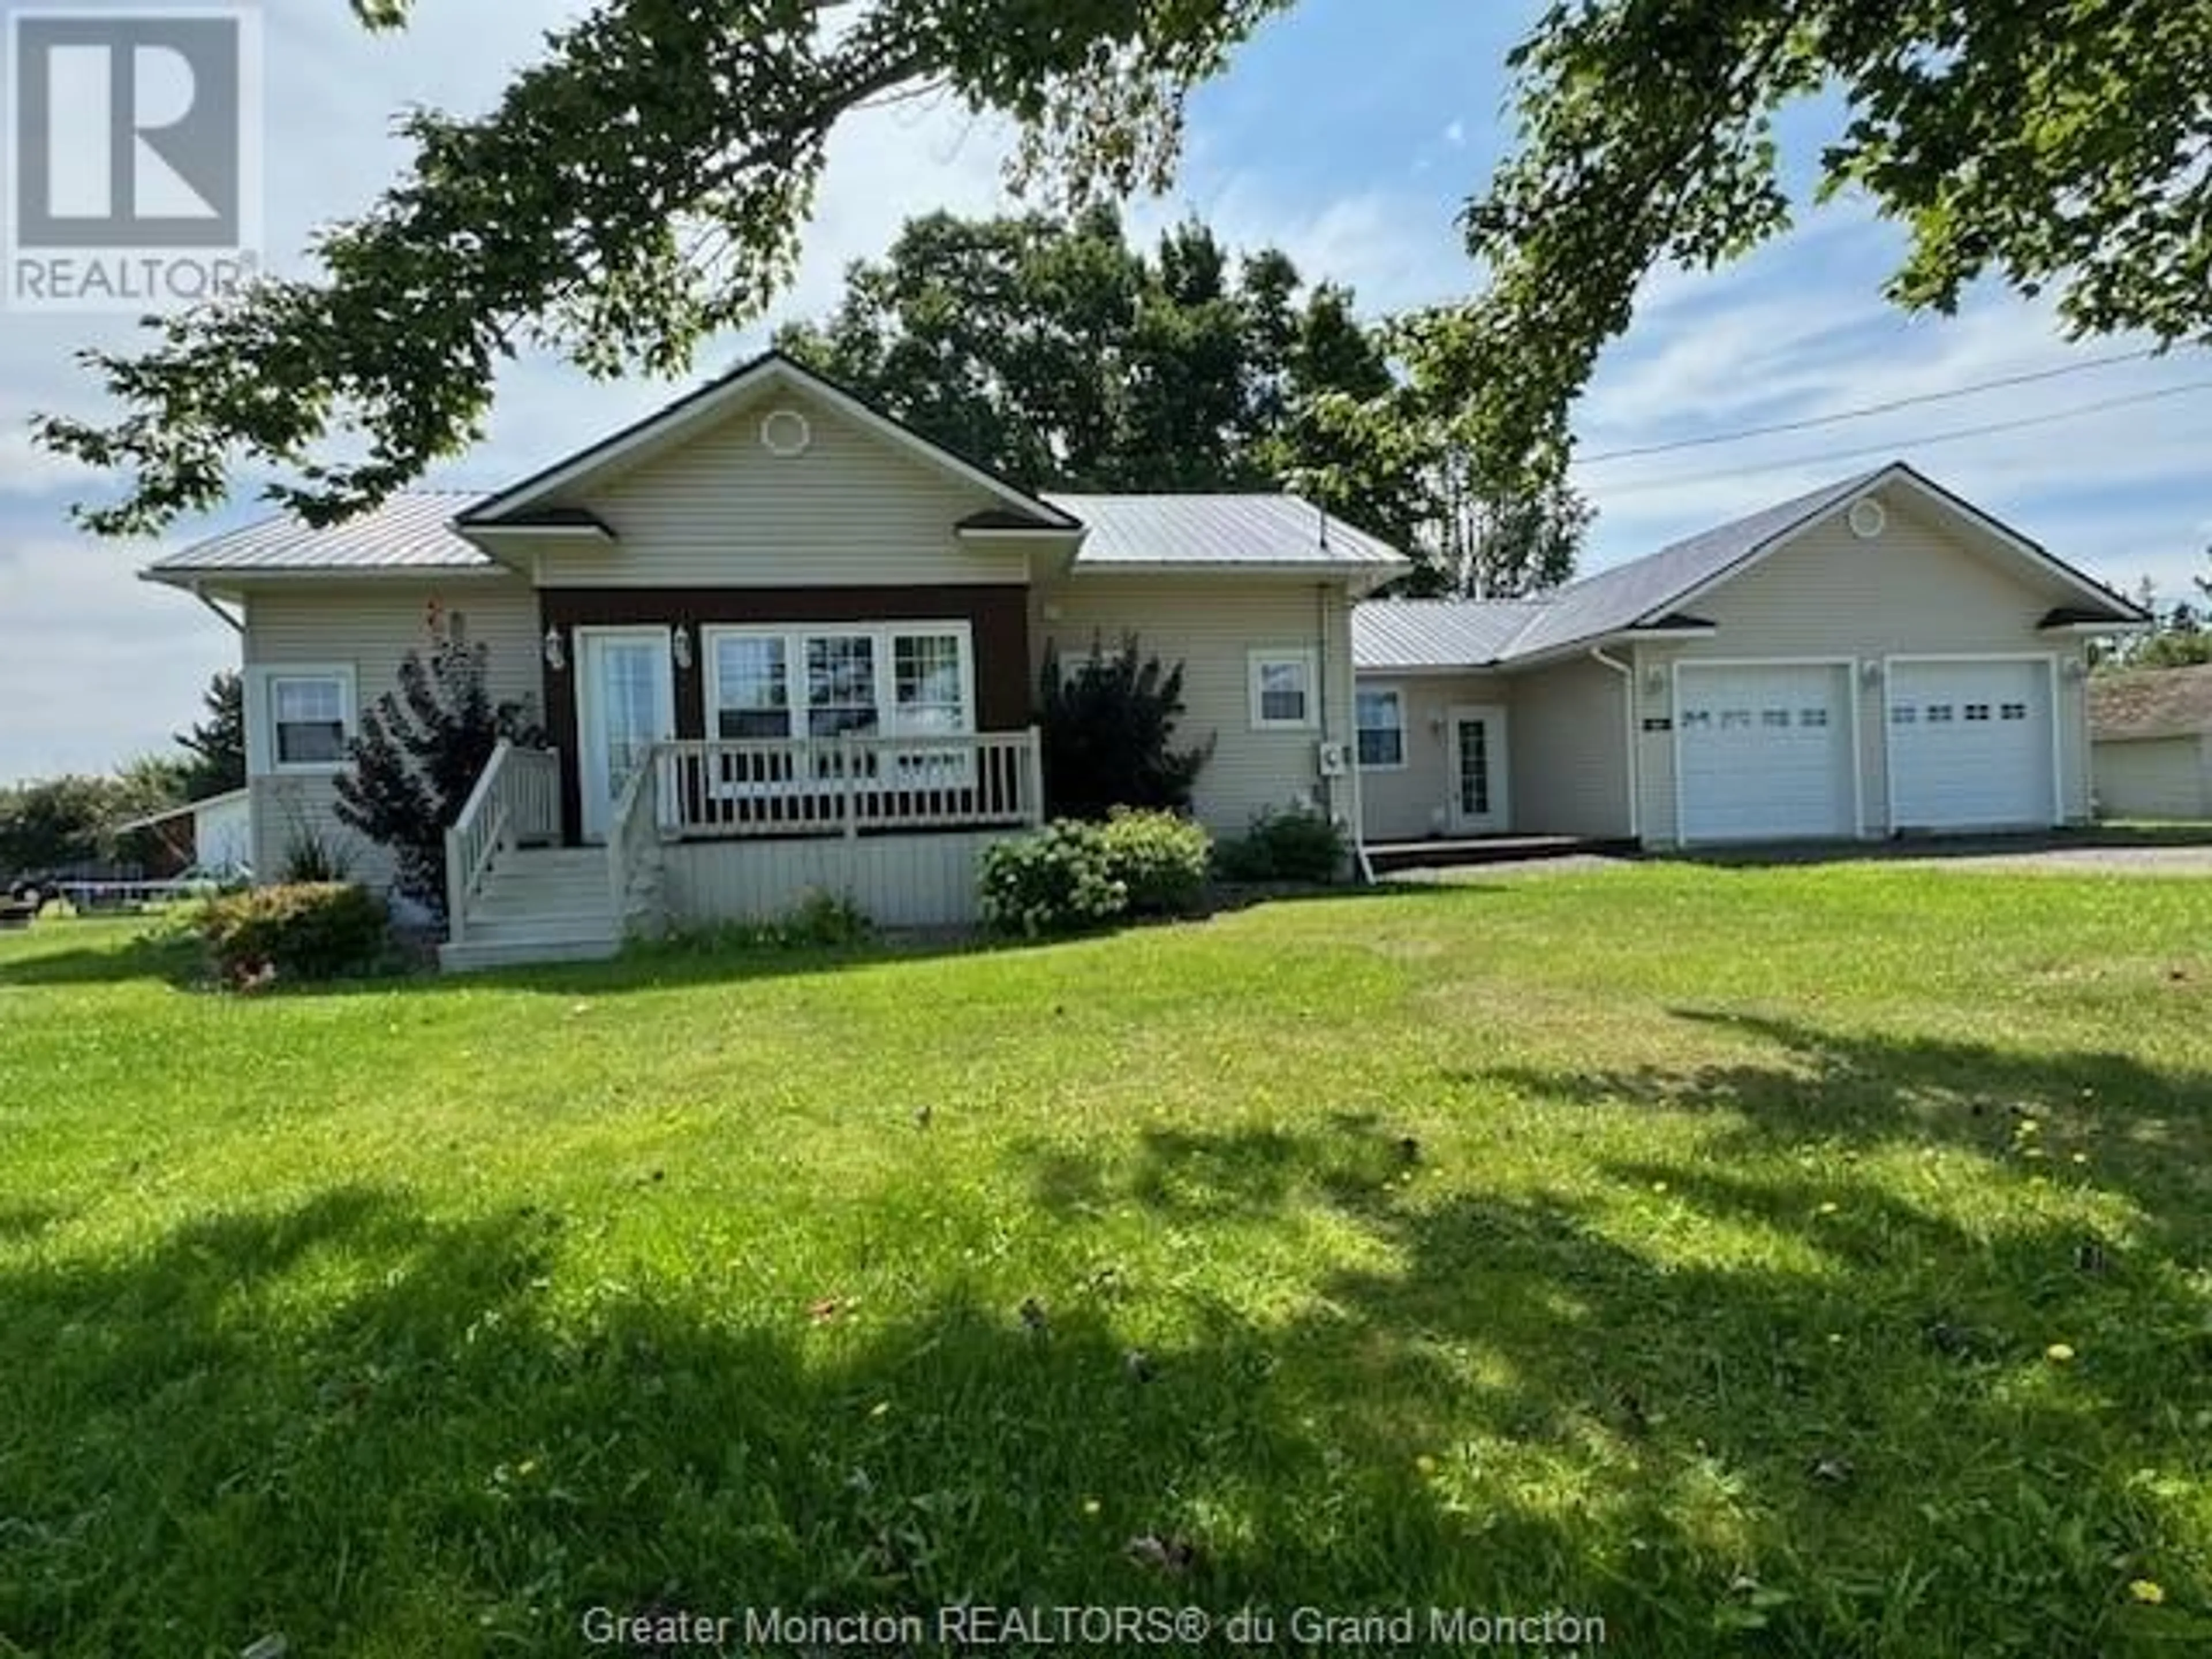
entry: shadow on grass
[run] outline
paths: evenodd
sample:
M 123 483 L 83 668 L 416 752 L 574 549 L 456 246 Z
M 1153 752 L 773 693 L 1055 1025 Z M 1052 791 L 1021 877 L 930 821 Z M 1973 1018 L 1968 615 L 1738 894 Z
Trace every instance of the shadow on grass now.
M 1475 1606 L 1543 1597 L 1519 1567 L 1565 1559 L 1569 1537 L 1540 1515 L 1490 1514 L 1484 1555 L 1414 1470 L 1410 1439 L 1369 1424 L 1370 1466 L 1348 1468 L 1310 1413 L 1341 1403 L 1276 1384 L 1287 1355 L 1273 1334 L 1226 1318 L 1133 1376 L 1105 1303 L 1056 1304 L 1046 1330 L 944 1284 L 880 1319 L 821 1323 L 798 1304 L 765 1324 L 721 1317 L 710 1300 L 603 1279 L 561 1287 L 564 1236 L 590 1221 L 520 1210 L 465 1222 L 429 1218 L 398 1194 L 356 1186 L 290 1209 L 230 1214 L 184 1226 L 131 1257 L 0 1270 L 0 1650 L 69 1656 L 234 1652 L 276 1632 L 298 1653 L 578 1652 L 585 1610 L 927 1609 L 953 1602 L 1236 1607 L 1249 1598 L 1356 1604 L 1455 1587 Z M 1157 1537 L 1167 1563 L 1132 1558 L 1128 1540 Z
M 2157 1224 L 2195 1231 L 2206 1213 L 2206 1185 L 2199 1173 L 2212 1164 L 2212 1073 L 2160 1070 L 2124 1053 L 2060 1049 L 2019 1051 L 1948 1039 L 1825 1030 L 1796 1020 L 1677 1007 L 1674 1018 L 1757 1040 L 1771 1055 L 1694 1066 L 1575 1070 L 1500 1066 L 1459 1075 L 1459 1081 L 1504 1085 L 1527 1095 L 1587 1105 L 1626 1103 L 1724 1115 L 1735 1122 L 1708 1146 L 1717 1156 L 1755 1155 L 1826 1141 L 1867 1146 L 1896 1142 L 1960 1147 L 2025 1170 L 2070 1169 L 2079 1151 L 2100 1182 L 2122 1187 Z
M 141 932 L 135 934 L 124 932 L 122 923 L 46 922 L 27 934 L 14 936 L 25 944 L 0 958 L 0 988 L 64 988 L 113 985 L 150 980 L 183 986 L 202 977 L 202 957 L 198 946 L 188 939 Z M 101 935 L 97 940 L 84 937 L 88 928 Z
M 2187 1265 L 2208 1241 L 2198 1213 L 2190 1254 L 2129 1255 L 2021 1210 L 2017 1226 L 1975 1236 L 1872 1179 L 1740 1174 L 1700 1162 L 1614 1164 L 1606 1201 L 1573 1202 L 1424 1189 L 1467 1172 L 1434 1170 L 1379 1125 L 1345 1119 L 1324 1133 L 1151 1134 L 1127 1158 L 1079 1173 L 1063 1152 L 1038 1170 L 1041 1201 L 1143 1205 L 1170 1224 L 1328 1217 L 1362 1227 L 1390 1265 L 1331 1277 L 1274 1345 L 1273 1386 L 1329 1413 L 1340 1451 L 1364 1465 L 1428 1447 L 1476 1539 L 1519 1493 L 1559 1522 L 1567 1584 L 1613 1577 L 1595 1599 L 1636 1653 L 2152 1655 L 2212 1640 L 2212 1569 L 2194 1494 L 2209 1472 L 2201 1430 L 2212 1350 L 2212 1293 Z M 1650 1221 L 1706 1231 L 1699 1249 L 1654 1249 Z M 2125 1588 L 2136 1577 L 2161 1582 L 2174 1606 L 2136 1605 Z
M 1156 1216 L 1199 1253 L 1234 1251 L 1320 1221 L 1366 1243 L 1261 1315 L 1186 1296 L 1171 1270 L 1052 1289 L 1039 1318 L 994 1304 L 917 1243 L 910 1301 L 843 1313 L 732 1299 L 704 1260 L 682 1277 L 609 1270 L 589 1243 L 608 1218 L 518 1206 L 465 1218 L 430 1216 L 404 1193 L 367 1186 L 194 1221 L 126 1253 L 0 1267 L 0 1648 L 68 1656 L 233 1652 L 276 1632 L 299 1653 L 580 1652 L 585 1610 L 931 1609 L 945 1603 L 1576 1609 L 1602 1615 L 1616 1649 L 1688 1659 L 1721 1653 L 2134 1655 L 2160 1632 L 2203 1632 L 2186 1607 L 2129 1610 L 2118 1588 L 2139 1573 L 2201 1595 L 2201 1544 L 2159 1482 L 2201 1474 L 2201 1439 L 2174 1409 L 2205 1364 L 2203 1287 L 2150 1259 L 2078 1272 L 2071 1234 L 2028 1217 L 1996 1240 L 1972 1238 L 1872 1183 L 1741 1176 L 1703 1165 L 1613 1170 L 1623 1191 L 1664 1176 L 1685 1216 L 1775 1234 L 1796 1248 L 1734 1261 L 1638 1245 L 1605 1194 L 1539 1200 L 1484 1192 L 1478 1171 L 1441 1170 L 1377 1117 L 1347 1113 L 1312 1133 L 1156 1130 L 1114 1158 L 1048 1144 L 1030 1149 L 1038 1195 L 1073 1243 L 1100 1208 Z M 1127 1322 L 1164 1312 L 1181 1333 L 1132 1363 Z M 1162 1540 L 1170 1565 L 1131 1559 L 1127 1540 Z M 2062 1336 L 2082 1352 L 2063 1372 L 2039 1357 Z

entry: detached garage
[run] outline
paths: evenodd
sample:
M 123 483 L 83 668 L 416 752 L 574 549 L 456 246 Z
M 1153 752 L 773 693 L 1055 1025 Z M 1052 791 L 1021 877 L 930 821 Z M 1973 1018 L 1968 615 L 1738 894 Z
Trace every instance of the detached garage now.
M 2106 817 L 2177 820 L 2212 820 L 2212 665 L 2100 675 L 2090 683 L 2090 707 L 2094 779 L 2098 811 Z

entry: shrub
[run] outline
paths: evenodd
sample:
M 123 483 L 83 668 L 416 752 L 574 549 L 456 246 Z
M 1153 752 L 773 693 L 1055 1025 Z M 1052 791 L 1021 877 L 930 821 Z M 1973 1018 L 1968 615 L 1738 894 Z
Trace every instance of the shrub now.
M 361 886 L 337 884 L 306 884 L 264 888 L 210 899 L 198 910 L 198 928 L 222 978 L 237 985 L 268 979 L 328 980 L 373 972 L 385 959 L 388 945 L 386 907 L 381 899 Z
M 1056 647 L 1048 650 L 1040 680 L 1039 714 L 1047 807 L 1054 817 L 1103 820 L 1114 805 L 1181 810 L 1188 808 L 1194 783 L 1212 754 L 1212 744 L 1178 750 L 1173 742 L 1178 719 L 1184 712 L 1182 665 L 1166 670 L 1157 657 L 1144 657 L 1134 635 L 1128 635 L 1116 652 L 1109 653 L 1096 641 L 1088 656 L 1065 668 Z
M 528 748 L 544 747 L 544 735 L 524 703 L 496 702 L 489 685 L 488 647 L 467 643 L 433 605 L 429 656 L 411 650 L 399 665 L 397 690 L 386 692 L 362 714 L 359 734 L 349 746 L 352 769 L 336 779 L 338 820 L 392 853 L 397 890 L 442 919 L 447 901 L 445 835 L 455 824 L 501 739 Z
M 1032 938 L 1077 931 L 1110 921 L 1125 911 L 1128 898 L 1127 888 L 1115 877 L 1102 829 L 1094 823 L 1069 820 L 1055 823 L 1030 836 L 996 843 L 987 849 L 981 860 L 981 907 L 985 921 L 997 930 Z
M 320 825 L 296 812 L 287 834 L 279 878 L 287 886 L 343 885 L 352 878 L 354 859 L 349 850 Z
M 1278 881 L 1322 884 L 1336 880 L 1348 849 L 1344 830 L 1325 812 L 1304 807 L 1264 811 L 1255 818 L 1247 836 L 1224 842 L 1216 854 L 1217 872 L 1226 880 L 1245 882 Z
M 1116 807 L 1101 833 L 1110 874 L 1126 888 L 1127 909 L 1136 915 L 1186 915 L 1196 907 L 1206 887 L 1212 842 L 1205 828 L 1173 812 Z
M 774 921 L 727 922 L 674 933 L 653 945 L 653 953 L 682 956 L 714 956 L 734 952 L 784 950 L 849 948 L 867 943 L 874 935 L 874 923 L 850 896 L 811 889 L 788 913 Z

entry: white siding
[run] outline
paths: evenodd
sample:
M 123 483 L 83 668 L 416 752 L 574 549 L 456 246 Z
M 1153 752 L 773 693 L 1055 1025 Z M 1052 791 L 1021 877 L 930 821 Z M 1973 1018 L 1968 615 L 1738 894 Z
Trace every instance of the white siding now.
M 1626 696 L 1621 673 L 1586 657 L 1514 676 L 1513 716 L 1509 728 L 1515 830 L 1518 832 L 1621 839 L 1632 835 L 1627 773 Z
M 1708 659 L 1850 658 L 1856 665 L 1897 656 L 1983 653 L 2079 658 L 2079 642 L 2039 634 L 2037 623 L 2064 596 L 2021 579 L 2014 564 L 1982 553 L 1917 507 L 1912 498 L 1895 489 L 1883 494 L 1889 525 L 1880 538 L 1861 542 L 1838 517 L 1685 608 L 1718 626 L 1717 634 L 1674 646 L 1638 647 L 1638 720 L 1674 718 L 1669 663 Z M 1864 836 L 1885 836 L 1888 826 L 1884 688 L 1854 670 Z M 2061 674 L 2057 709 L 2061 793 L 2069 822 L 2086 821 L 2090 808 L 2083 684 Z M 1644 838 L 1653 845 L 1674 845 L 1678 836 L 1672 732 L 1646 732 L 1639 736 Z M 1660 670 L 1656 690 L 1645 670 Z
M 1257 813 L 1320 796 L 1330 811 L 1350 823 L 1355 812 L 1356 781 L 1349 777 L 1325 783 L 1318 769 L 1321 742 L 1353 742 L 1350 609 L 1344 586 L 1300 579 L 1081 574 L 1034 591 L 1031 634 L 1039 667 L 1048 643 L 1056 643 L 1064 657 L 1088 653 L 1096 640 L 1110 650 L 1133 630 L 1145 653 L 1184 668 L 1185 713 L 1177 733 L 1182 745 L 1214 742 L 1213 752 L 1194 787 L 1195 812 L 1218 836 L 1242 835 Z M 1310 731 L 1254 730 L 1250 720 L 1249 653 L 1272 649 L 1315 651 L 1323 689 L 1323 727 Z
M 1451 791 L 1449 711 L 1455 705 L 1493 706 L 1507 710 L 1508 782 L 1518 781 L 1511 771 L 1511 752 L 1519 742 L 1512 680 L 1495 675 L 1404 676 L 1376 673 L 1359 676 L 1359 684 L 1371 688 L 1393 687 L 1403 692 L 1406 713 L 1406 765 L 1397 770 L 1363 771 L 1361 784 L 1366 838 L 1372 842 L 1407 841 L 1449 834 L 1447 808 Z M 1521 810 L 1509 787 L 1509 806 L 1517 826 Z
M 1022 582 L 1027 579 L 1027 555 L 1019 546 L 975 549 L 962 546 L 953 527 L 969 514 L 1003 504 L 982 487 L 964 483 L 799 389 L 770 387 L 731 408 L 709 428 L 562 501 L 594 512 L 616 532 L 619 542 L 550 541 L 538 566 L 545 586 L 769 586 Z M 800 410 L 811 426 L 811 443 L 801 455 L 779 458 L 760 441 L 760 423 L 766 412 L 785 407 Z
M 665 849 L 663 892 L 671 918 L 678 927 L 771 921 L 790 913 L 811 890 L 848 898 L 878 926 L 904 927 L 969 925 L 977 920 L 977 866 L 985 848 L 1024 832 L 981 831 L 947 835 L 679 845 Z
M 428 611 L 433 601 L 465 617 L 468 639 L 488 646 L 489 684 L 500 700 L 526 701 L 543 718 L 541 659 L 535 594 L 520 579 L 465 578 L 443 582 L 408 580 L 252 592 L 246 602 L 244 652 L 250 729 L 261 721 L 256 667 L 287 664 L 353 668 L 360 710 L 396 686 L 398 666 L 409 651 L 428 647 Z M 390 860 L 334 817 L 335 791 L 327 775 L 253 775 L 253 860 L 256 877 L 264 882 L 282 879 L 289 845 L 303 828 L 312 830 L 347 853 L 354 878 L 380 885 L 391 879 Z
M 2212 737 L 2179 736 L 2172 738 L 2096 741 L 2092 750 L 2098 809 L 2104 817 L 2196 820 L 2212 817 Z

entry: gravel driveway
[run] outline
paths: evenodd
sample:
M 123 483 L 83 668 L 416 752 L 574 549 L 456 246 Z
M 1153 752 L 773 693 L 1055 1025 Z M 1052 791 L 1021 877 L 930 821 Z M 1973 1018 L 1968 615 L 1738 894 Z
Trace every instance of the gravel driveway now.
M 2102 843 L 2081 836 L 2049 842 L 2022 836 L 1982 842 L 1878 843 L 1853 847 L 1778 847 L 1702 855 L 1682 860 L 1736 867 L 1836 862 L 1879 861 L 1967 872 L 2089 874 L 2212 877 L 2212 826 L 2203 842 L 2132 842 L 2121 836 Z M 1395 872 L 1386 880 L 1440 883 L 1481 881 L 1510 876 L 1583 874 L 1636 862 L 1632 857 L 1576 853 L 1571 855 Z

